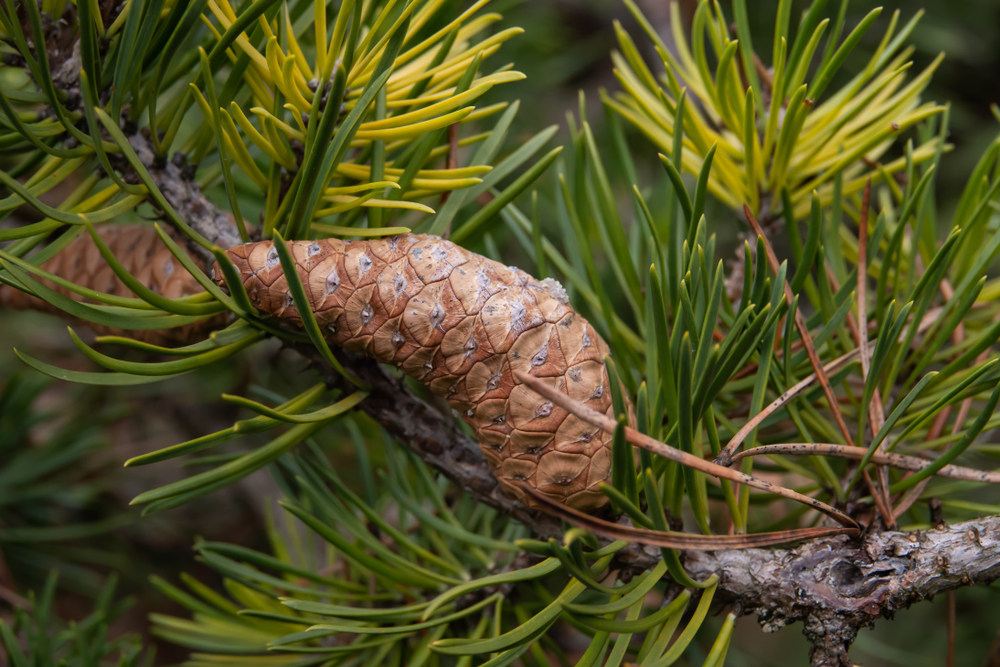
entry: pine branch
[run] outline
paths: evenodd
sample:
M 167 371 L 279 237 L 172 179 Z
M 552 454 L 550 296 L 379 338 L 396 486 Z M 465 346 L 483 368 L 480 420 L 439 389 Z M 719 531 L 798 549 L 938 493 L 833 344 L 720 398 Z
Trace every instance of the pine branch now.
M 685 553 L 684 567 L 698 581 L 718 573 L 720 598 L 737 603 L 745 614 L 756 612 L 765 629 L 772 630 L 803 620 L 804 632 L 812 644 L 812 665 L 850 665 L 846 655 L 860 628 L 920 600 L 956 588 L 987 582 L 1000 577 L 1000 517 L 992 517 L 923 533 L 889 532 L 867 536 L 862 542 L 840 537 L 812 541 L 793 549 L 751 549 Z M 480 501 L 519 520 L 541 538 L 561 538 L 563 531 L 558 521 L 503 494 L 477 444 L 437 410 L 414 393 L 401 378 L 392 377 L 374 361 L 340 349 L 336 352 L 345 370 L 373 387 L 370 396 L 358 406 L 424 461 Z M 178 211 L 193 225 L 227 218 L 224 213 L 183 176 L 175 164 L 155 170 L 158 185 Z M 635 543 L 615 554 L 616 567 L 638 573 L 654 568 L 662 557 L 659 549 Z M 296 345 L 292 348 L 313 362 L 331 387 L 354 388 L 343 376 L 335 372 L 311 345 Z M 240 243 L 235 233 L 227 247 Z
M 158 160 L 153 151 L 152 143 L 140 131 L 129 136 L 129 143 L 170 205 L 191 227 L 211 243 L 222 248 L 228 248 L 241 243 L 239 232 L 231 215 L 221 210 L 205 196 L 190 174 L 185 173 L 184 163 L 177 153 L 171 161 L 165 162 Z M 209 261 L 215 260 L 207 250 L 189 242 L 187 247 Z
M 718 574 L 720 597 L 735 602 L 743 613 L 757 612 L 765 629 L 773 630 L 796 621 L 804 621 L 805 633 L 813 645 L 812 665 L 848 665 L 847 651 L 859 628 L 914 602 L 955 588 L 990 581 L 1000 576 L 1000 518 L 994 517 L 915 534 L 892 532 L 868 535 L 859 540 L 843 537 L 815 540 L 790 550 L 754 549 L 688 553 L 682 558 L 689 575 L 701 581 Z M 338 357 L 347 372 L 371 385 L 371 393 L 358 407 L 382 425 L 390 435 L 475 498 L 520 520 L 541 538 L 562 537 L 560 523 L 503 494 L 478 446 L 448 418 L 371 360 L 339 350 Z M 192 227 L 213 244 L 225 249 L 241 243 L 230 217 L 203 194 L 182 163 L 157 158 L 148 139 L 140 132 L 129 132 L 129 142 L 168 204 Z M 640 573 L 654 567 L 662 558 L 660 550 L 635 543 L 615 555 L 615 567 Z M 296 345 L 295 349 L 319 367 L 329 386 L 352 389 L 342 375 L 335 372 L 312 346 Z M 725 194 L 746 191 L 753 199 L 760 196 L 759 182 L 747 176 L 746 187 L 728 187 L 709 182 L 707 168 L 700 197 L 704 206 L 705 186 L 725 201 Z M 70 67 L 58 69 L 57 86 L 70 96 L 80 93 Z M 773 202 L 768 197 L 758 200 L 757 213 L 769 214 Z M 127 181 L 135 176 L 125 164 L 121 167 Z M 697 233 L 697 214 L 689 226 Z M 929 149 L 921 153 L 923 160 L 932 154 Z M 836 189 L 829 184 L 830 198 Z
M 516 518 L 544 538 L 561 536 L 562 532 L 558 521 L 502 493 L 495 477 L 476 443 L 436 410 L 414 394 L 401 379 L 393 379 L 376 363 L 363 357 L 339 350 L 345 370 L 372 385 L 372 394 L 359 406 L 398 440 L 416 452 L 422 459 L 479 500 Z M 211 243 L 223 249 L 228 249 L 241 243 L 238 231 L 231 217 L 207 197 L 186 170 L 182 155 L 178 153 L 169 161 L 158 158 L 149 139 L 140 130 L 128 134 L 129 143 L 167 201 L 187 224 Z M 331 387 L 348 386 L 348 382 L 322 359 L 315 347 L 297 344 L 294 349 L 318 366 Z M 76 105 L 80 104 L 79 67 L 62 67 L 70 73 L 61 76 L 54 82 Z M 124 159 L 114 165 L 121 170 L 125 180 L 139 182 L 134 172 Z M 212 255 L 196 244 L 188 243 L 189 249 L 210 261 Z M 79 54 L 79 40 L 75 41 L 72 53 Z
M 852 665 L 846 654 L 859 629 L 914 603 L 965 586 L 988 583 L 1000 577 L 1000 517 L 993 516 L 917 533 L 887 532 L 867 536 L 861 545 L 843 536 L 813 541 L 792 549 L 752 549 L 737 551 L 689 552 L 683 563 L 692 577 L 703 578 L 717 573 L 720 577 L 720 594 L 741 606 L 745 613 L 756 612 L 763 628 L 770 632 L 800 620 L 805 624 L 804 633 L 812 644 L 811 665 Z
M 152 143 L 143 131 L 126 125 L 125 130 L 130 145 L 156 185 L 170 205 L 193 230 L 200 234 L 210 243 L 226 249 L 240 243 L 239 232 L 231 215 L 221 210 L 206 197 L 194 180 L 194 170 L 188 168 L 184 154 L 177 152 L 170 161 L 156 157 Z M 66 58 L 53 61 L 55 71 L 53 82 L 57 89 L 66 94 L 66 105 L 72 109 L 83 105 L 79 83 L 80 66 L 80 40 L 76 39 Z M 109 155 L 114 167 L 122 173 L 123 180 L 132 183 L 140 183 L 138 176 L 128 162 L 119 155 Z M 210 252 L 192 242 L 187 242 L 188 250 L 205 260 L 209 266 L 214 259 Z M 149 203 L 156 207 L 155 202 L 150 198 Z
M 793 549 L 752 549 L 684 552 L 684 567 L 696 581 L 719 574 L 719 597 L 740 606 L 744 614 L 756 613 L 762 626 L 769 632 L 802 620 L 805 634 L 812 644 L 812 665 L 850 665 L 847 653 L 859 629 L 919 601 L 950 590 L 990 582 L 1000 576 L 1000 517 L 990 517 L 919 533 L 887 532 L 867 536 L 860 542 L 844 537 L 814 540 Z M 396 378 L 392 378 L 373 361 L 345 352 L 340 357 L 345 368 L 373 386 L 372 394 L 359 407 L 403 444 L 479 500 L 520 520 L 542 538 L 561 537 L 562 530 L 555 521 L 502 494 L 476 444 Z M 660 549 L 634 543 L 616 555 L 617 567 L 639 573 L 655 567 L 661 558 Z M 328 383 L 348 389 L 348 382 L 325 367 L 317 352 L 309 346 L 297 346 L 297 350 L 322 368 Z
M 421 459 L 478 500 L 513 517 L 530 528 L 534 533 L 544 539 L 551 537 L 560 538 L 563 532 L 557 520 L 541 512 L 529 508 L 514 498 L 503 493 L 478 444 L 459 429 L 454 422 L 418 396 L 408 387 L 402 377 L 392 377 L 377 363 L 360 355 L 337 349 L 337 355 L 346 371 L 371 386 L 370 394 L 358 407 L 386 429 L 394 439 L 414 451 Z M 320 371 L 329 386 L 351 392 L 354 386 L 325 362 L 313 345 L 293 345 L 295 350 L 310 360 Z

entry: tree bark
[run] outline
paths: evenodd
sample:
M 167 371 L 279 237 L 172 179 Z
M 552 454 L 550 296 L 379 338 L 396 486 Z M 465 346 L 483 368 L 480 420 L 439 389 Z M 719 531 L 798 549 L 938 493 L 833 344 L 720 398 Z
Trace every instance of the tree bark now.
M 859 629 L 881 618 L 891 618 L 896 611 L 944 592 L 966 586 L 991 582 L 1000 577 L 1000 517 L 993 516 L 924 532 L 909 533 L 889 532 L 869 535 L 860 540 L 837 537 L 810 542 L 792 549 L 754 549 L 718 552 L 687 552 L 684 567 L 698 579 L 717 573 L 725 597 L 742 605 L 745 613 L 755 612 L 763 628 L 770 633 L 798 620 L 804 623 L 804 633 L 812 645 L 811 661 L 814 666 L 852 665 L 846 654 Z
M 459 487 L 481 501 L 515 518 L 543 539 L 561 536 L 563 532 L 559 521 L 541 512 L 529 508 L 513 497 L 504 493 L 477 443 L 459 428 L 456 421 L 414 393 L 406 383 L 404 376 L 391 375 L 386 368 L 361 355 L 337 349 L 336 354 L 346 370 L 371 386 L 370 394 L 358 407 L 383 427 L 393 438 L 413 451 L 426 463 L 443 474 Z M 352 391 L 356 388 L 330 367 L 311 345 L 293 345 L 292 348 L 310 360 L 323 376 L 328 386 Z
M 232 247 L 242 242 L 232 215 L 223 211 L 206 197 L 192 178 L 193 174 L 185 174 L 182 160 L 162 161 L 157 159 L 150 141 L 138 132 L 129 137 L 129 142 L 152 179 L 167 201 L 190 226 L 212 244 L 224 249 Z M 199 244 L 187 243 L 189 249 L 205 260 L 210 267 L 215 258 Z

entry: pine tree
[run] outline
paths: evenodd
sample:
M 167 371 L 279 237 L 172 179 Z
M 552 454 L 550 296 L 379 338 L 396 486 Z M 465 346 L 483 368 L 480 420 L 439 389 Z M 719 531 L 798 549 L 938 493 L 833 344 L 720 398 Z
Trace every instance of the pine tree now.
M 146 515 L 194 501 L 267 467 L 284 495 L 268 526 L 270 553 L 197 539 L 196 556 L 223 577 L 226 596 L 193 577 L 151 584 L 193 613 L 190 619 L 154 614 L 153 632 L 192 650 L 191 665 L 670 665 L 711 632 L 698 662 L 722 666 L 739 617 L 754 612 L 769 631 L 802 620 L 814 665 L 845 665 L 858 629 L 917 601 L 1000 576 L 1000 509 L 975 493 L 1000 477 L 981 462 L 998 451 L 983 435 L 1000 424 L 998 281 L 987 276 L 1000 244 L 993 215 L 1000 190 L 1000 137 L 987 146 L 951 219 L 938 219 L 934 181 L 948 141 L 948 107 L 920 100 L 936 65 L 911 76 L 910 22 L 872 12 L 850 28 L 845 0 L 832 22 L 816 0 L 793 28 L 790 0 L 779 2 L 770 66 L 754 51 L 745 0 L 732 0 L 733 28 L 719 3 L 699 2 L 689 37 L 674 7 L 672 51 L 629 0 L 625 3 L 646 36 L 638 43 L 619 25 L 615 69 L 621 90 L 602 96 L 607 132 L 596 134 L 584 112 L 569 116 L 570 145 L 542 152 L 556 131 L 508 138 L 520 102 L 483 102 L 524 76 L 493 57 L 520 29 L 497 30 L 483 0 L 462 11 L 440 1 L 164 0 L 7 2 L 0 10 L 3 216 L 30 206 L 38 220 L 0 228 L 0 302 L 61 314 L 99 334 L 89 342 L 70 327 L 72 342 L 100 371 L 66 370 L 16 349 L 25 365 L 60 380 L 117 387 L 149 384 L 208 369 L 273 339 L 309 363 L 300 373 L 254 361 L 261 378 L 282 378 L 251 396 L 222 395 L 251 415 L 223 430 L 133 458 L 127 468 L 182 457 L 209 469 L 136 496 Z M 46 664 L 46 639 L 53 578 L 34 617 L 25 611 L 0 629 L 12 665 Z M 705 212 L 709 196 L 733 210 L 746 228 L 732 257 Z M 846 60 L 879 21 L 888 25 L 869 62 L 837 89 Z M 532 271 L 505 266 L 496 238 L 517 242 Z M 641 184 L 634 156 L 658 151 L 663 173 Z M 78 641 L 80 655 L 103 656 L 119 648 L 98 634 Z M 111 618 L 110 589 L 100 600 L 93 625 Z M 354 468 L 334 465 L 330 453 L 353 449 Z M 137 665 L 138 649 L 128 642 L 122 660 Z M 586 646 L 571 657 L 567 635 Z

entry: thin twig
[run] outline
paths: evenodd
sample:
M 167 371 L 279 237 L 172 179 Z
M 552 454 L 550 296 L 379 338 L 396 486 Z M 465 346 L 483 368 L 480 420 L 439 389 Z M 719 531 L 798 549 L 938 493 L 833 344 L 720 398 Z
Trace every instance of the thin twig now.
M 717 464 L 707 461 L 702 458 L 677 449 L 626 426 L 624 430 L 626 440 L 634 445 L 670 460 L 710 475 L 739 483 L 803 503 L 826 514 L 843 525 L 852 528 L 858 528 L 858 523 L 842 512 L 818 500 Z M 550 386 L 540 379 L 519 371 L 514 371 L 515 377 L 537 393 L 582 420 L 609 433 L 613 433 L 618 425 L 616 421 L 576 401 L 558 389 Z
M 748 421 L 732 438 L 716 457 L 714 462 L 720 465 L 729 466 L 734 459 L 734 453 L 748 436 L 756 428 L 768 417 L 814 384 L 818 377 L 817 373 L 813 373 L 792 387 L 786 390 L 783 394 Z M 824 367 L 827 372 L 835 372 L 858 357 L 861 349 L 855 349 L 831 362 Z
M 867 266 L 868 224 L 870 200 L 871 179 L 869 179 L 865 189 L 860 217 L 858 237 L 858 255 L 857 303 L 858 313 L 857 318 L 860 325 L 858 329 L 858 344 L 861 349 L 866 352 L 868 348 L 867 285 Z M 862 370 L 863 380 L 867 381 L 870 368 L 869 358 L 862 354 Z
M 837 398 L 817 352 L 804 317 L 800 309 L 795 312 L 796 327 L 804 344 L 808 356 L 842 434 L 850 447 L 855 444 L 840 410 Z M 747 205 L 744 204 L 744 213 L 749 223 L 763 243 L 771 270 L 776 274 L 779 269 L 779 263 L 772 247 L 762 228 Z M 881 515 L 888 525 L 892 520 L 891 508 L 887 506 L 874 483 L 865 470 L 864 477 Z M 786 300 L 790 303 L 794 298 L 787 280 L 783 286 Z
M 748 456 L 769 455 L 773 454 L 786 455 L 817 455 L 832 456 L 861 461 L 867 452 L 861 448 L 825 443 L 785 443 L 783 444 L 763 445 L 737 453 L 733 458 L 733 463 Z M 872 455 L 871 462 L 879 465 L 888 466 L 905 470 L 919 471 L 931 465 L 935 461 L 916 457 L 893 453 L 889 453 L 879 450 Z M 1000 473 L 977 470 L 960 466 L 947 465 L 937 472 L 938 476 L 969 481 L 992 483 L 1000 483 Z
M 871 188 L 871 178 L 869 177 L 863 195 L 859 222 L 858 241 L 857 316 L 859 325 L 856 329 L 858 345 L 861 349 L 862 382 L 867 383 L 870 369 L 869 359 L 867 354 L 868 346 L 867 279 L 867 254 Z M 876 382 L 872 398 L 868 406 L 869 425 L 874 439 L 885 420 L 879 389 Z M 878 491 L 881 496 L 880 511 L 882 507 L 891 508 L 891 502 L 889 498 L 887 473 L 884 468 L 876 464 L 876 474 L 878 481 Z M 890 510 L 882 514 L 889 528 L 895 528 L 895 520 Z M 884 440 L 879 449 L 884 451 Z M 859 433 L 858 438 L 863 437 L 863 433 Z
M 925 333 L 931 326 L 937 322 L 944 309 L 938 306 L 927 311 L 921 320 L 917 330 L 918 334 Z M 855 319 L 853 313 L 848 312 L 846 318 L 850 330 L 855 341 L 859 339 L 860 333 Z M 838 292 L 842 288 L 833 271 L 827 266 L 826 271 L 830 286 L 834 292 Z M 904 329 L 900 334 L 897 340 L 902 343 L 906 337 L 907 333 Z M 986 307 L 986 304 L 977 304 L 972 305 L 971 310 L 978 310 Z M 869 333 L 878 327 L 876 322 L 869 322 Z M 869 340 L 869 344 L 875 343 L 875 340 Z
M 919 482 L 914 488 L 910 489 L 893 511 L 894 518 L 898 520 L 920 497 L 933 477 L 929 477 Z
M 853 445 L 853 439 L 839 409 L 837 400 L 832 387 L 814 345 L 804 318 L 800 310 L 796 310 L 795 323 L 805 347 L 808 356 L 836 419 L 839 427 L 847 442 Z M 779 263 L 772 247 L 763 230 L 748 206 L 744 205 L 744 213 L 755 233 L 762 239 L 771 270 L 776 274 L 779 269 Z M 784 292 L 787 302 L 791 303 L 794 297 L 786 279 L 784 287 Z
M 940 306 L 929 310 L 924 316 L 918 329 L 918 333 L 925 333 L 939 318 L 943 310 Z M 740 379 L 753 374 L 759 369 L 759 362 L 749 362 L 732 376 L 732 380 Z M 846 323 L 856 344 L 859 335 L 857 322 L 853 314 L 848 312 L 846 316 Z M 826 269 L 829 281 L 834 292 L 839 291 L 840 286 L 831 270 L 827 265 Z M 790 345 L 790 352 L 798 352 L 805 347 L 803 341 L 797 340 Z M 976 312 L 988 306 L 984 303 L 976 303 L 969 309 Z M 776 360 L 783 360 L 785 351 L 779 349 L 773 353 Z M 720 342 L 724 338 L 717 329 L 714 334 L 715 341 Z M 869 322 L 868 333 L 874 331 L 877 327 L 875 322 Z M 901 343 L 905 338 L 906 332 L 901 332 L 899 339 Z M 835 331 L 830 335 L 834 338 L 839 338 L 840 333 Z M 869 340 L 869 346 L 875 341 Z
M 603 520 L 552 500 L 526 483 L 521 483 L 521 488 L 541 505 L 548 512 L 576 526 L 610 539 L 641 543 L 653 546 L 695 551 L 715 551 L 725 549 L 744 549 L 779 545 L 811 539 L 841 535 L 858 536 L 858 529 L 845 527 L 829 527 L 807 528 L 754 534 L 732 535 L 708 535 L 674 532 L 665 532 L 631 527 Z
M 765 90 L 769 95 L 773 86 L 773 78 L 772 73 L 762 62 L 756 52 L 754 52 L 754 66 L 762 83 L 765 84 Z

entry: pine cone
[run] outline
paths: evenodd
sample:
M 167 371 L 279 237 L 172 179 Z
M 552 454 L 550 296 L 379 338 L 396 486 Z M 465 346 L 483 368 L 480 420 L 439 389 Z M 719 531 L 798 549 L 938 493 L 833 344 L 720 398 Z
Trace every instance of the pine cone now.
M 151 225 L 107 225 L 97 228 L 101 238 L 126 269 L 141 282 L 165 297 L 174 299 L 204 291 L 195 278 L 178 263 Z M 83 232 L 65 248 L 43 264 L 41 268 L 78 285 L 122 297 L 135 296 L 113 272 L 102 256 L 90 235 Z M 85 323 L 96 333 L 103 335 L 122 335 L 157 345 L 174 345 L 191 343 L 205 332 L 220 325 L 223 321 L 220 317 L 213 317 L 184 326 L 168 329 L 141 331 L 125 331 L 92 323 Z M 60 310 L 42 300 L 5 285 L 0 285 L 0 304 L 15 310 L 34 310 L 62 315 Z M 42 283 L 54 290 L 77 301 L 90 301 L 43 278 Z
M 513 481 L 525 481 L 555 500 L 581 510 L 595 509 L 607 502 L 597 485 L 609 479 L 611 467 L 611 436 L 548 402 L 515 379 L 513 369 L 540 377 L 591 408 L 613 416 L 608 374 L 602 360 L 610 350 L 590 324 L 573 310 L 562 287 L 553 279 L 538 281 L 519 269 L 504 266 L 435 236 L 406 234 L 373 241 L 294 241 L 288 244 L 319 324 L 330 342 L 400 368 L 446 400 L 475 431 L 481 447 L 502 485 L 528 505 L 535 505 Z M 301 324 L 273 243 L 267 241 L 237 246 L 227 253 L 239 271 L 250 298 L 263 312 Z M 224 285 L 218 265 L 213 275 Z

